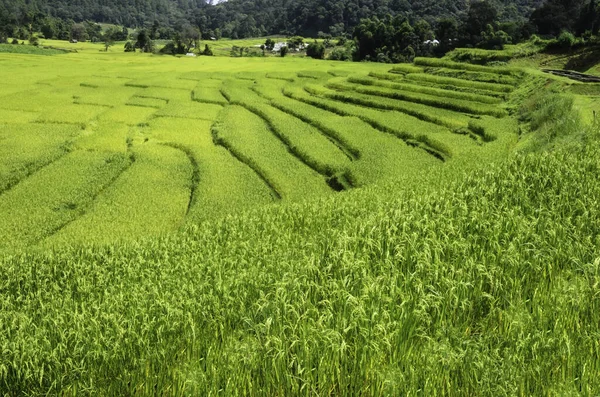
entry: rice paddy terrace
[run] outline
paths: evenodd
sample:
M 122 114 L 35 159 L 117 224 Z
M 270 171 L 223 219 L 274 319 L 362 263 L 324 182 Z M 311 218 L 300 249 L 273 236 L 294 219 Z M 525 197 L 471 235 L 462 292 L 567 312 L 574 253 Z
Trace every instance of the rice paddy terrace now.
M 477 67 L 469 71 L 459 64 L 420 60 L 414 65 L 364 65 L 280 59 L 246 60 L 218 58 L 185 59 L 107 54 L 71 54 L 46 57 L 0 54 L 0 180 L 0 250 L 88 241 L 103 242 L 154 235 L 176 230 L 182 226 L 258 206 L 324 196 L 398 177 L 415 175 L 452 163 L 484 162 L 505 154 L 517 138 L 517 124 L 504 104 L 524 75 L 516 70 Z
M 600 390 L 600 236 L 599 129 L 595 116 L 599 88 L 530 69 L 491 68 L 420 58 L 412 65 L 353 64 L 297 59 L 173 58 L 99 51 L 92 49 L 51 56 L 0 53 L 0 389 L 1 396 L 121 396 L 533 396 L 598 395 Z M 40 55 L 45 51 L 22 46 Z

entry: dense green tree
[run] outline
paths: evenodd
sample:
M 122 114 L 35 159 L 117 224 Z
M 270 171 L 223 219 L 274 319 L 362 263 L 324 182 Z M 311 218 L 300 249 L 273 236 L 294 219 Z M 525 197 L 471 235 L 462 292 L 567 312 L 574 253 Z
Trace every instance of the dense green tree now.
M 469 0 L 305 0 L 301 2 L 293 0 L 227 0 L 213 5 L 208 0 L 80 0 L 0 0 L 0 16 L 7 15 L 12 20 L 5 22 L 0 18 L 0 27 L 17 26 L 31 27 L 30 31 L 38 31 L 47 16 L 65 21 L 72 20 L 78 23 L 86 21 L 102 22 L 148 29 L 150 39 L 169 39 L 173 33 L 169 28 L 180 31 L 184 23 L 200 28 L 203 40 L 219 36 L 237 38 L 274 34 L 299 35 L 307 37 L 316 37 L 320 31 L 335 38 L 351 33 L 361 20 L 376 17 L 383 20 L 387 15 L 405 17 L 413 25 L 422 18 L 433 26 L 438 18 L 462 19 L 469 7 Z M 543 0 L 488 0 L 500 10 L 499 19 L 503 21 L 519 18 L 527 19 L 533 9 L 539 6 Z M 97 34 L 88 34 L 91 39 Z
M 78 23 L 79 24 L 74 24 L 71 28 L 70 35 L 70 39 L 73 40 L 82 41 L 86 41 L 88 38 L 87 32 L 86 28 L 84 24 Z
M 210 48 L 208 44 L 206 44 L 204 50 L 202 51 L 202 55 L 208 56 L 212 56 L 214 55 L 212 50 Z
M 144 29 L 141 29 L 137 34 L 136 42 L 135 42 L 134 46 L 135 48 L 139 48 L 141 52 L 152 52 L 154 47 L 153 46 L 153 42 L 150 37 L 148 31 Z
M 325 53 L 325 48 L 324 44 L 316 42 L 309 44 L 306 50 L 306 55 L 312 58 L 317 59 L 324 59 Z
M 435 35 L 439 43 L 439 48 L 440 52 L 444 53 L 449 50 L 453 48 L 458 39 L 459 35 L 459 27 L 458 23 L 455 19 L 451 18 L 444 18 L 438 21 L 435 31 Z
M 582 9 L 584 9 L 584 4 L 583 0 L 548 0 L 543 6 L 533 12 L 530 19 L 533 25 L 536 26 L 538 33 L 542 35 L 550 35 L 557 36 L 562 30 L 571 31 L 576 31 L 576 24 L 580 17 Z
M 300 48 L 304 45 L 304 38 L 300 36 L 293 36 L 295 37 L 290 37 L 287 41 L 287 47 L 291 50 L 296 50 Z
M 488 25 L 495 26 L 498 20 L 498 11 L 492 3 L 484 0 L 472 3 L 469 8 L 465 25 L 465 31 L 469 38 L 470 42 L 476 43 L 481 41 L 482 32 L 486 31 Z
M 269 38 L 265 41 L 265 46 L 266 50 L 271 51 L 273 50 L 276 43 L 273 39 Z
M 48 39 L 52 39 L 56 37 L 56 31 L 54 23 L 50 20 L 47 20 L 42 26 L 40 30 L 44 37 L 44 38 Z

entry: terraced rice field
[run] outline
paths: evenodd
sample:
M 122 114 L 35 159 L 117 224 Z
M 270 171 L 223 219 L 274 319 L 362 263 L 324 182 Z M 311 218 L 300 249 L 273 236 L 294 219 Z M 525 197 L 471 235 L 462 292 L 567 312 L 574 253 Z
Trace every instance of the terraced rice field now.
M 105 242 L 163 234 L 187 225 L 261 206 L 333 195 L 349 190 L 468 162 L 488 162 L 505 155 L 516 140 L 518 127 L 505 105 L 524 73 L 509 69 L 462 70 L 463 65 L 419 62 L 415 65 L 355 65 L 298 59 L 235 59 L 213 58 L 186 59 L 110 53 L 106 54 L 70 54 L 48 57 L 0 54 L 0 130 L 0 213 L 4 220 L 0 228 L 0 250 L 92 242 Z
M 191 396 L 599 396 L 600 387 L 600 241 L 599 124 L 595 121 L 597 86 L 550 82 L 541 72 L 457 64 L 443 60 L 417 59 L 414 65 L 349 64 L 301 59 L 177 58 L 85 50 L 77 54 L 46 56 L 0 54 L 0 331 L 0 396 Z M 562 91 L 580 94 L 576 100 Z

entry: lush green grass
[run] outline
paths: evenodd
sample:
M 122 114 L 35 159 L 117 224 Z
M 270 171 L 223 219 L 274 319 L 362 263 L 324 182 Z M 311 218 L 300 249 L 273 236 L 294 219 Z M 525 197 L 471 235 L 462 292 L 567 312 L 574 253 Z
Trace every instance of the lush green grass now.
M 439 160 L 460 161 L 463 154 L 472 161 L 487 156 L 485 146 L 498 137 L 516 137 L 516 128 L 511 121 L 498 135 L 472 123 L 474 115 L 489 114 L 500 116 L 506 114 L 498 100 L 509 95 L 509 85 L 491 83 L 496 75 L 503 84 L 511 77 L 489 68 L 476 72 L 492 81 L 482 81 L 467 74 L 450 78 L 435 75 L 443 68 L 397 65 L 393 75 L 385 65 L 324 62 L 301 58 L 262 58 L 242 59 L 157 57 L 153 55 L 98 51 L 98 44 L 82 43 L 78 53 L 69 53 L 42 63 L 22 54 L 0 54 L 0 68 L 10 69 L 2 83 L 0 113 L 8 119 L 7 124 L 43 126 L 71 125 L 83 131 L 95 131 L 94 136 L 103 137 L 105 143 L 114 142 L 112 132 L 124 127 L 119 145 L 129 145 L 130 154 L 140 152 L 137 147 L 152 139 L 179 149 L 190 161 L 194 170 L 189 187 L 193 197 L 182 210 L 180 201 L 169 213 L 186 213 L 183 222 L 165 222 L 163 232 L 176 231 L 180 225 L 218 217 L 278 200 L 300 200 L 321 195 L 320 188 L 330 194 L 411 173 L 415 170 L 443 166 Z M 320 176 L 319 189 L 308 188 L 297 182 L 279 190 L 270 182 L 274 167 L 268 172 L 256 164 L 275 164 L 268 150 L 254 151 L 253 145 L 265 145 L 260 135 L 246 129 L 243 122 L 222 119 L 231 105 L 240 105 L 262 121 L 249 123 L 255 129 L 268 131 L 269 138 L 279 142 L 291 164 L 279 170 L 300 168 Z M 10 161 L 24 168 L 10 177 L 14 184 L 60 153 L 48 141 L 48 151 L 52 156 L 36 162 L 26 155 L 10 157 Z M 92 232 L 70 241 L 103 240 L 102 232 Z M 224 124 L 239 131 L 234 134 L 210 134 Z M 138 226 L 140 237 L 159 232 Z M 287 97 L 283 91 L 298 93 L 302 98 Z M 142 219 L 132 203 L 132 214 Z M 32 142 L 36 152 L 46 150 Z M 96 150 L 93 142 L 86 150 Z M 60 71 L 73 70 L 68 76 Z M 371 153 L 365 159 L 360 153 Z M 93 196 L 99 202 L 106 198 Z M 127 231 L 128 239 L 135 234 Z
M 514 59 L 530 57 L 544 50 L 548 42 L 538 39 L 538 41 L 531 41 L 522 43 L 515 45 L 505 45 L 503 50 L 490 50 L 470 48 L 458 48 L 448 53 L 445 57 L 446 58 L 456 62 L 468 62 L 468 63 L 485 65 L 489 63 L 508 62 Z
M 390 395 L 416 394 L 495 395 L 596 394 L 600 389 L 597 317 L 600 303 L 596 286 L 600 279 L 597 230 L 598 193 L 598 150 L 592 146 L 582 149 L 516 157 L 505 164 L 459 178 L 444 188 L 425 189 L 437 178 L 422 176 L 420 189 L 414 183 L 384 186 L 310 203 L 259 210 L 189 230 L 177 236 L 134 244 L 5 257 L 0 275 L 2 289 L 2 390 L 13 394 L 23 390 L 33 393 L 62 392 L 68 395 L 93 390 L 101 394 L 114 394 L 126 390 L 141 394 L 309 395 L 313 394 Z
M 0 53 L 20 54 L 49 56 L 56 55 L 65 54 L 65 51 L 54 49 L 39 47 L 27 45 L 1 44 L 0 45 Z
M 425 94 L 432 95 L 444 98 L 450 98 L 489 104 L 497 104 L 501 102 L 500 98 L 476 94 L 429 87 L 419 85 L 396 83 L 389 82 L 384 79 L 379 79 L 362 76 L 352 76 L 347 79 L 348 82 L 358 84 L 369 86 L 377 86 L 384 87 L 396 90 L 400 90 Z M 493 73 L 489 75 L 495 76 Z
M 599 309 L 600 255 L 598 132 L 589 118 L 581 121 L 575 107 L 581 103 L 593 110 L 594 90 L 547 83 L 547 76 L 531 71 L 418 60 L 419 65 L 390 65 L 318 61 L 302 58 L 183 58 L 98 51 L 98 45 L 82 43 L 80 52 L 51 57 L 0 53 L 0 245 L 0 395 L 466 395 L 597 395 L 600 391 Z M 575 100 L 564 93 L 570 90 L 581 96 Z

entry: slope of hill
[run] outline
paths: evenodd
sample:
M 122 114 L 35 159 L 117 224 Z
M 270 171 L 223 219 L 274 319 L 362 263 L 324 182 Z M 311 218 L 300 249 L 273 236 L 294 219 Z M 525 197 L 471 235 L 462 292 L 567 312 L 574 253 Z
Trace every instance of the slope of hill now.
M 186 20 L 198 25 L 203 31 L 216 29 L 227 30 L 240 26 L 244 37 L 254 37 L 264 35 L 287 33 L 314 36 L 320 31 L 338 34 L 344 31 L 350 31 L 359 23 L 360 19 L 374 16 L 383 17 L 388 14 L 402 14 L 413 20 L 422 18 L 431 22 L 444 17 L 460 17 L 470 5 L 468 0 L 452 1 L 418 0 L 336 0 L 332 1 L 314 0 L 301 1 L 287 0 L 231 0 L 212 5 L 207 0 L 146 0 L 142 1 L 96 0 L 82 0 L 77 2 L 62 0 L 40 0 L 34 3 L 23 0 L 0 0 L 0 14 L 8 15 L 22 19 L 32 18 L 38 12 L 64 19 L 72 19 L 76 21 L 91 20 L 97 22 L 116 23 L 131 27 L 141 26 L 157 20 L 164 25 L 174 26 Z M 500 13 L 501 19 L 514 20 L 528 16 L 532 10 L 541 4 L 542 0 L 493 0 Z
M 567 81 L 553 88 L 552 76 L 510 68 L 458 64 L 446 60 L 418 59 L 415 65 L 349 64 L 297 59 L 158 58 L 145 54 L 92 51 L 43 57 L 24 54 L 0 54 L 0 69 L 5 70 L 0 86 L 0 204 L 2 244 L 25 242 L 25 248 L 0 254 L 0 395 L 365 395 L 597 395 L 600 391 L 600 294 L 600 181 L 600 137 L 595 119 L 583 126 L 570 98 L 555 91 L 598 94 L 595 87 Z M 346 169 L 379 182 L 338 194 L 325 180 Z M 103 243 L 94 237 L 137 229 L 148 233 L 144 239 Z M 255 201 L 260 205 L 212 218 L 198 216 Z M 191 220 L 177 233 L 163 235 L 165 225 L 177 229 L 185 219 Z M 30 241 L 55 249 L 32 249 Z M 530 153 L 506 153 L 515 146 Z M 339 187 L 353 178 L 339 178 Z

